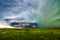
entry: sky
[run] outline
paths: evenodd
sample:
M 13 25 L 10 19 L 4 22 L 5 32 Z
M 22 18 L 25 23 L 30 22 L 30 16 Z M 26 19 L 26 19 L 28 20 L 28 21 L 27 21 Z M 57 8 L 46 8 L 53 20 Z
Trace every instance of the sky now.
M 34 3 L 34 0 L 29 1 L 27 0 L 0 0 L 0 14 L 1 12 L 0 16 L 1 14 L 0 18 L 2 18 L 14 16 L 18 15 L 19 16 L 24 15 L 24 17 L 28 15 L 33 16 L 29 13 L 34 13 L 34 12 L 37 7 L 37 2 L 35 1 Z M 32 5 L 32 3 L 33 3 L 33 4 Z
M 38 23 L 39 27 L 60 27 L 60 0 L 0 0 L 0 20 L 4 20 L 4 18 L 11 17 L 23 17 L 27 20 L 34 20 Z

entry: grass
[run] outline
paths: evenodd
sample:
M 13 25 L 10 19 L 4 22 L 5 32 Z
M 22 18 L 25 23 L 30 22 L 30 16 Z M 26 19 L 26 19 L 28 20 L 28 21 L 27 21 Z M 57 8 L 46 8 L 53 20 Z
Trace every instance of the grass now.
M 41 28 L 37 29 L 39 28 L 35 29 L 8 29 L 10 28 L 6 29 L 7 28 L 3 29 L 0 29 L 0 40 L 60 40 L 60 28 Z

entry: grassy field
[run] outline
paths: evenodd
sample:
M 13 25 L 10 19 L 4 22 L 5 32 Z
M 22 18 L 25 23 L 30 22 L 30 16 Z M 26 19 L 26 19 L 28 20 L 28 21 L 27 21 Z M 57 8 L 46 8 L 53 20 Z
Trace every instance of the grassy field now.
M 0 40 L 60 40 L 60 28 L 41 28 L 39 29 L 0 29 Z

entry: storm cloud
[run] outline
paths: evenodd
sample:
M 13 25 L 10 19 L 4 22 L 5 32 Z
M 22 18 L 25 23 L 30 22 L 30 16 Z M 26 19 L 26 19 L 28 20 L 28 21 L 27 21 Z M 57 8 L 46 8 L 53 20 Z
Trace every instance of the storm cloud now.
M 3 18 L 10 16 L 19 16 L 23 14 L 26 15 L 30 15 L 31 16 L 30 14 L 33 13 L 34 13 L 34 12 L 37 8 L 37 3 L 39 3 L 33 0 L 27 1 L 29 0 L 0 0 L 0 17 Z M 32 3 L 33 3 L 33 4 L 32 5 Z M 27 14 L 27 13 L 28 13 L 28 14 Z
M 23 17 L 27 20 L 36 20 L 39 25 L 45 27 L 43 26 L 47 27 L 45 26 L 52 26 L 50 27 L 57 26 L 55 27 L 60 26 L 59 23 L 60 25 L 60 0 L 0 0 L 0 20 L 2 20 L 7 17 Z M 56 24 L 56 25 L 55 26 L 55 24 Z

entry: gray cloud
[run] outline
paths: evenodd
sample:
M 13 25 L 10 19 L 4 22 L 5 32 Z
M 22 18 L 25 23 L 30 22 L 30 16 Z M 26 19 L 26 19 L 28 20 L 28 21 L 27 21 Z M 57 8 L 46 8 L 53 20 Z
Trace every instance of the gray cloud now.
M 31 18 L 32 15 L 30 14 L 34 13 L 34 12 L 37 8 L 37 1 L 33 0 L 0 0 L 0 15 L 3 15 L 1 16 L 0 17 L 3 18 L 10 16 L 18 16 L 19 15 L 20 16 L 24 11 L 26 16 L 27 14 L 26 12 L 28 12 L 28 17 L 29 15 Z

